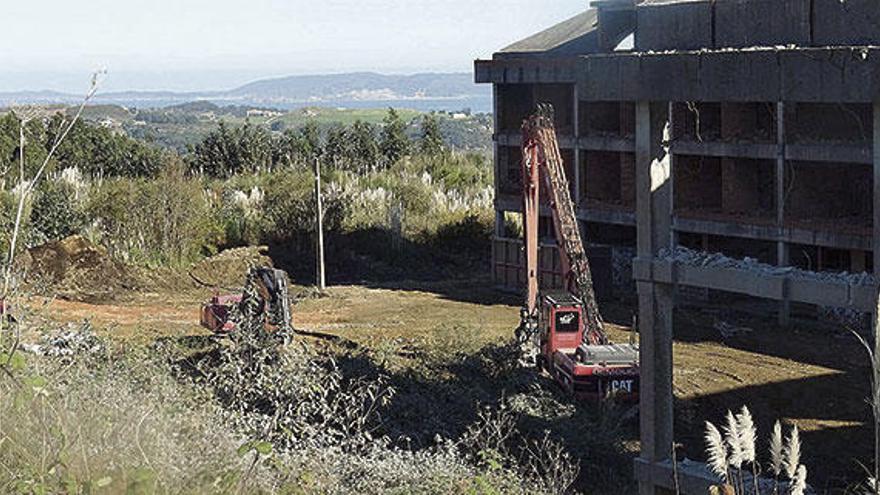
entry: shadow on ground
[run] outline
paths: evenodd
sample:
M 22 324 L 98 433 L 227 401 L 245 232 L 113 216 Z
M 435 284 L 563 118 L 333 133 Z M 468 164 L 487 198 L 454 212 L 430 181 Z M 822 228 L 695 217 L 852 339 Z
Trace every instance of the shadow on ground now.
M 470 427 L 481 422 L 488 411 L 507 410 L 514 415 L 517 432 L 504 444 L 515 453 L 528 441 L 538 441 L 546 435 L 563 446 L 572 457 L 580 460 L 581 474 L 576 485 L 579 491 L 590 493 L 632 493 L 632 446 L 637 434 L 637 424 L 631 408 L 573 402 L 549 377 L 517 366 L 510 360 L 510 349 L 490 344 L 476 353 L 448 355 L 441 358 L 427 352 L 405 357 L 412 365 L 389 367 L 378 363 L 376 357 L 363 349 L 331 351 L 345 381 L 386 376 L 395 393 L 390 403 L 381 410 L 382 426 L 377 433 L 387 436 L 397 447 L 416 451 L 436 446 L 439 439 L 461 440 L 466 437 Z M 192 378 L 197 377 L 207 360 L 215 359 L 222 344 L 211 338 L 167 338 L 160 345 L 175 346 L 186 355 L 172 363 L 178 371 Z
M 425 290 L 458 301 L 482 304 L 505 304 L 512 299 L 501 292 L 478 290 L 464 290 L 461 281 L 472 280 L 477 276 L 490 273 L 488 262 L 491 253 L 490 230 L 476 218 L 466 218 L 461 222 L 450 226 L 432 235 L 416 240 L 405 239 L 385 228 L 369 228 L 346 233 L 328 233 L 325 244 L 326 278 L 329 285 L 359 285 L 388 289 Z M 285 270 L 298 285 L 315 285 L 316 278 L 314 243 L 307 239 L 277 241 L 269 244 L 269 254 L 276 266 Z
M 704 459 L 702 435 L 706 419 L 720 426 L 727 410 L 736 411 L 746 404 L 756 417 L 762 452 L 766 459 L 766 443 L 773 424 L 778 419 L 793 418 L 800 427 L 803 444 L 803 462 L 810 472 L 810 483 L 821 493 L 842 493 L 866 476 L 859 463 L 872 458 L 873 432 L 871 428 L 870 409 L 865 400 L 870 392 L 870 369 L 865 351 L 855 338 L 833 325 L 813 322 L 788 329 L 779 328 L 772 317 L 751 315 L 729 308 L 678 309 L 675 316 L 675 339 L 678 344 L 700 346 L 677 358 L 676 387 L 687 387 L 687 393 L 692 399 L 676 401 L 676 440 L 684 444 L 690 458 Z M 735 384 L 723 392 L 699 392 L 700 382 L 711 390 L 715 379 L 731 381 Z M 741 333 L 725 338 L 715 327 L 717 321 L 726 321 L 741 329 Z

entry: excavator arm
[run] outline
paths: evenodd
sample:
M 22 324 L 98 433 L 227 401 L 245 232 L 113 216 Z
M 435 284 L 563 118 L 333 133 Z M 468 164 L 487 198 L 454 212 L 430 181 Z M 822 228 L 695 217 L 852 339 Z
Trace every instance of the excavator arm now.
M 551 105 L 541 105 L 535 114 L 523 123 L 522 154 L 524 243 L 527 277 L 527 295 L 521 327 L 535 328 L 537 319 L 538 281 L 538 225 L 540 213 L 540 193 L 542 184 L 547 192 L 566 288 L 582 300 L 585 308 L 586 328 L 584 339 L 589 345 L 606 345 L 608 340 L 595 296 L 589 262 L 585 252 L 559 148 L 555 130 L 553 111 Z

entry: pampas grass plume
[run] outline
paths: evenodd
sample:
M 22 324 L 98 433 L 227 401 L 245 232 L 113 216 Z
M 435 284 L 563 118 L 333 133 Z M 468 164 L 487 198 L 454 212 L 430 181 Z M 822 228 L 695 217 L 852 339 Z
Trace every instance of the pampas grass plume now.
M 794 426 L 788 438 L 788 441 L 785 450 L 786 457 L 785 462 L 785 470 L 789 479 L 794 480 L 799 469 L 801 452 L 801 447 L 798 428 Z
M 774 425 L 770 439 L 770 448 L 769 448 L 771 463 L 771 470 L 777 478 L 782 473 L 784 458 L 784 448 L 781 422 L 777 420 Z
M 743 406 L 740 413 L 737 417 L 738 429 L 743 462 L 754 463 L 756 459 L 756 452 L 757 432 L 752 415 L 746 406 Z
M 727 482 L 728 477 L 727 464 L 727 451 L 724 440 L 721 433 L 715 425 L 707 421 L 706 426 L 705 440 L 707 445 L 708 460 L 708 464 L 712 472 L 718 476 L 722 482 Z
M 728 411 L 726 419 L 727 423 L 725 430 L 725 439 L 729 448 L 729 465 L 737 469 L 741 468 L 743 461 L 743 454 L 742 441 L 738 424 L 735 417 L 731 411 Z
M 800 464 L 796 471 L 795 476 L 792 481 L 790 492 L 791 495 L 803 495 L 806 489 L 807 471 L 806 467 Z

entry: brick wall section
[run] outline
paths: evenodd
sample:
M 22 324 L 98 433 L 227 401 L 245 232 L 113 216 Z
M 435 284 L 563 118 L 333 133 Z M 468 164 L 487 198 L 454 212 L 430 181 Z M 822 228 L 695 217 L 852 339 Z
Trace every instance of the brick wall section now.
M 759 194 L 760 182 L 760 176 L 756 161 L 741 161 L 725 157 L 721 161 L 722 185 L 722 209 L 724 213 L 733 214 L 753 214 L 760 206 L 760 198 Z
M 850 219 L 854 222 L 859 220 L 870 224 L 872 209 L 871 201 L 872 193 L 871 169 L 850 164 L 840 164 L 793 162 L 793 166 L 787 175 L 788 186 L 790 191 L 786 211 L 787 217 L 798 220 L 807 220 L 811 219 L 830 220 Z
M 621 201 L 624 206 L 634 207 L 636 198 L 635 155 L 631 153 L 621 153 L 620 158 L 620 193 Z
M 584 165 L 582 173 L 582 189 L 585 199 L 614 203 L 620 202 L 622 190 L 621 185 L 622 181 L 620 161 L 621 154 L 616 152 L 589 151 L 582 154 Z
M 716 210 L 721 208 L 721 164 L 720 159 L 711 157 L 681 156 L 676 157 L 676 164 L 673 168 L 674 178 L 674 205 L 676 210 L 687 209 L 687 210 L 704 209 Z
M 755 125 L 757 121 L 757 105 L 730 103 L 721 103 L 721 138 L 727 141 L 745 139 L 751 136 L 754 132 Z

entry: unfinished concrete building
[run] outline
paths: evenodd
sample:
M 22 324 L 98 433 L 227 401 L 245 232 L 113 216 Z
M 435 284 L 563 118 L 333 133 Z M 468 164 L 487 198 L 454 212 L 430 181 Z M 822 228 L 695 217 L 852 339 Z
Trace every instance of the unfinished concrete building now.
M 635 466 L 642 493 L 659 493 L 674 487 L 669 458 L 673 439 L 672 374 L 672 314 L 683 288 L 700 293 L 742 294 L 772 303 L 784 325 L 792 312 L 835 308 L 870 314 L 876 307 L 875 271 L 879 265 L 880 187 L 880 85 L 880 0 L 595 0 L 586 12 L 475 63 L 477 82 L 494 84 L 497 228 L 491 268 L 496 284 L 516 288 L 522 281 L 522 253 L 504 215 L 520 211 L 520 124 L 536 103 L 553 103 L 561 146 L 585 238 L 590 245 L 612 246 L 612 259 L 628 258 L 637 288 L 642 348 L 641 455 Z M 543 285 L 560 283 L 553 249 L 542 250 Z M 697 472 L 682 474 L 681 487 L 685 493 L 705 493 L 709 479 Z M 615 262 L 617 278 L 628 270 Z

